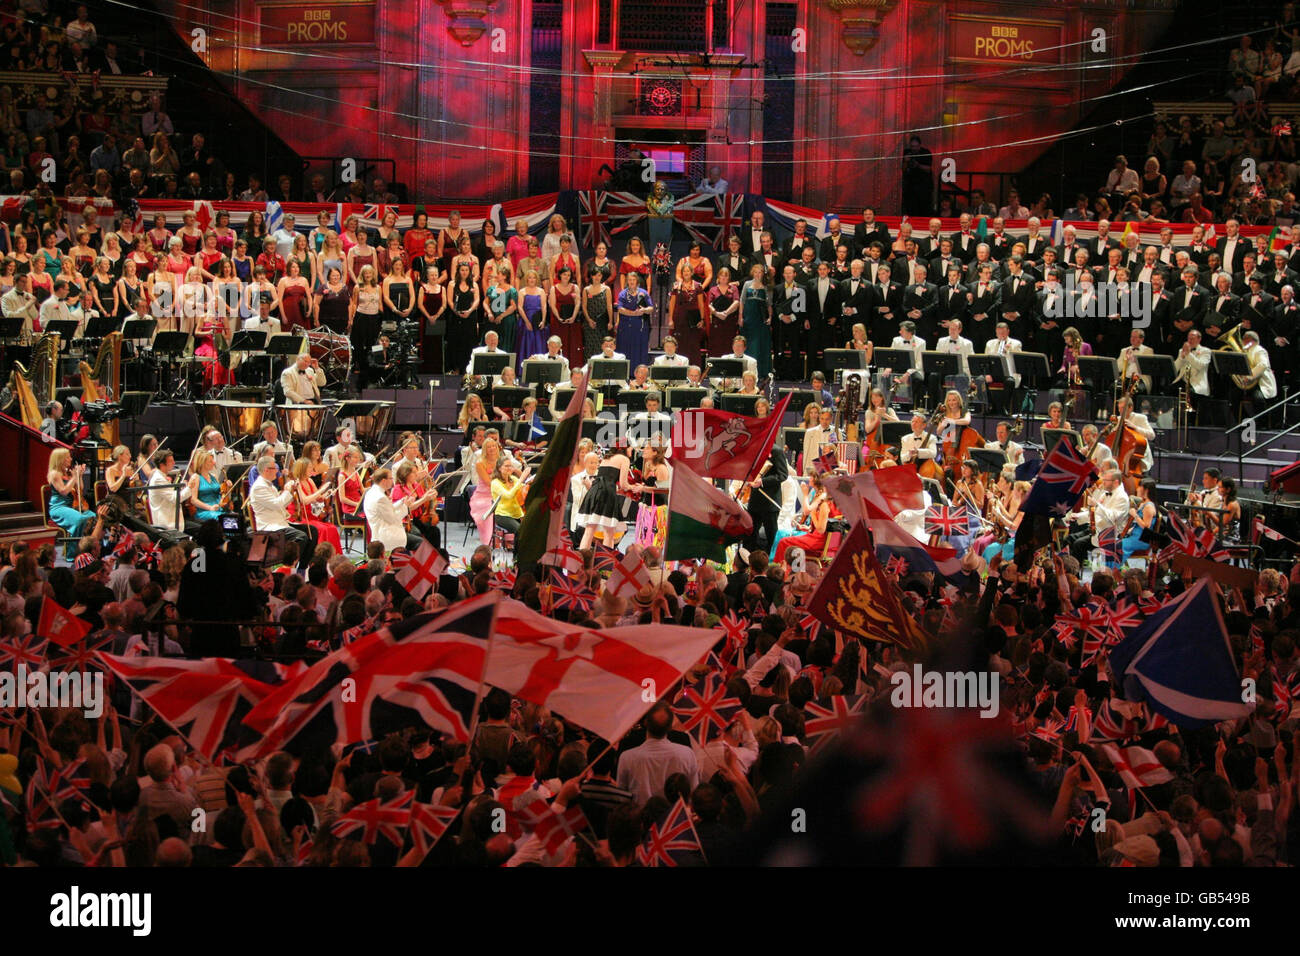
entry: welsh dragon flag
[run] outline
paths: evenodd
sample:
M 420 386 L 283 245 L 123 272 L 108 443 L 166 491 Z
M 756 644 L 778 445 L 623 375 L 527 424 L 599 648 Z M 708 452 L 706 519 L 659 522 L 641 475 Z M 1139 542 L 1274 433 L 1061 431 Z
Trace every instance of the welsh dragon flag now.
M 739 503 L 687 468 L 677 468 L 673 473 L 668 502 L 668 525 L 664 553 L 664 560 L 678 560 L 704 558 L 716 561 L 724 560 L 727 546 L 748 535 L 752 529 L 752 519 Z
M 525 500 L 524 513 L 516 539 L 516 563 L 521 566 L 537 563 L 546 552 L 560 545 L 570 478 L 575 462 L 581 431 L 581 415 L 589 380 L 589 372 L 571 397 L 565 412 L 558 425 Z

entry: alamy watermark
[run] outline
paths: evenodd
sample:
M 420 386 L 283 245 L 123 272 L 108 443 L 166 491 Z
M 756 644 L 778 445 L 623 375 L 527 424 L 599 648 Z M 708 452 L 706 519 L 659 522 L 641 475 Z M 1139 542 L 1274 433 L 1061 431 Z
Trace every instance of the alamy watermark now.
M 1074 273 L 1067 273 L 1064 282 L 1057 285 L 1055 290 L 1045 286 L 1043 291 L 1055 291 L 1056 295 L 1045 298 L 1043 305 L 1043 316 L 1052 320 L 1088 318 L 1087 319 L 1116 317 L 1132 321 L 1132 328 L 1145 329 L 1151 325 L 1154 299 L 1151 286 L 1144 282 L 1133 282 L 1123 285 L 1109 282 L 1091 283 L 1079 283 Z M 1083 294 L 1090 289 L 1091 295 Z
M 985 671 L 925 671 L 918 662 L 911 671 L 901 670 L 893 673 L 889 680 L 894 688 L 890 696 L 891 705 L 900 708 L 932 708 L 955 709 L 978 708 L 980 717 L 993 718 L 999 714 L 999 678 L 997 674 Z
M 88 671 L 77 672 L 30 670 L 20 662 L 14 672 L 0 672 L 0 709 L 11 710 L 21 707 L 40 708 L 55 707 L 81 710 L 87 719 L 97 719 L 104 713 L 104 700 L 103 673 Z

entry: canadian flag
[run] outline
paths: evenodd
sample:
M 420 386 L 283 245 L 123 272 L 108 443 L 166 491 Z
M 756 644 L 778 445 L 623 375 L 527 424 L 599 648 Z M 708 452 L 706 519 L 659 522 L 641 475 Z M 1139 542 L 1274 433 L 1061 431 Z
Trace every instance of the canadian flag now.
M 663 625 L 643 625 L 595 630 L 550 619 L 515 601 L 504 601 L 498 611 L 484 682 L 530 702 L 539 704 L 610 741 L 619 740 L 660 696 L 667 693 L 686 670 L 699 660 L 718 638 L 717 630 Z
M 68 647 L 82 640 L 91 630 L 90 624 L 80 619 L 48 597 L 44 597 L 37 628 L 37 636 L 45 638 L 61 646 Z

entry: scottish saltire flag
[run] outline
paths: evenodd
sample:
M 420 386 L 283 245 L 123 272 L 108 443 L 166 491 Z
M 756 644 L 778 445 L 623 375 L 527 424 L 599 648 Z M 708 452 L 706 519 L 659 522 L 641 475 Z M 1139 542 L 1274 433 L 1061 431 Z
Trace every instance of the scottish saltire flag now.
M 281 228 L 283 223 L 284 215 L 280 202 L 276 201 L 267 201 L 265 208 L 265 219 L 268 232 L 273 232 Z
M 1133 633 L 1110 651 L 1109 662 L 1112 673 L 1128 701 L 1146 701 L 1151 709 L 1181 727 L 1194 728 L 1210 723 L 1249 715 L 1251 708 L 1242 701 L 1240 676 L 1234 660 L 1223 615 L 1218 585 L 1210 578 L 1202 578 L 1186 592 L 1149 616 Z

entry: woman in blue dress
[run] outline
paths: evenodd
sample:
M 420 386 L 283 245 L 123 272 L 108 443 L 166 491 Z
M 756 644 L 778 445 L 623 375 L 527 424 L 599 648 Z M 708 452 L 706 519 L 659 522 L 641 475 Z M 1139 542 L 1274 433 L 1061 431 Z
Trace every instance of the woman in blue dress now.
M 519 325 L 519 345 L 517 351 L 517 369 L 521 374 L 523 361 L 535 355 L 547 353 L 546 341 L 549 335 L 549 321 L 546 292 L 539 283 L 539 276 L 536 270 L 529 269 L 523 277 L 523 285 L 520 290 L 521 299 Z
M 766 379 L 771 370 L 771 298 L 764 267 L 759 263 L 751 267 L 751 278 L 744 285 L 742 291 L 742 334 L 746 340 L 745 353 L 756 359 L 759 379 Z
M 77 493 L 84 471 L 84 465 L 73 466 L 70 449 L 58 448 L 51 453 L 47 475 L 47 481 L 51 489 L 49 517 L 64 533 L 66 537 L 78 538 L 84 535 L 96 521 L 96 512 L 77 508 Z
M 1158 514 L 1157 508 L 1151 497 L 1156 487 L 1156 481 L 1151 478 L 1144 478 L 1138 485 L 1130 510 L 1131 521 L 1129 530 L 1122 540 L 1122 554 L 1125 565 L 1134 553 L 1148 548 L 1150 544 L 1142 539 L 1142 535 L 1153 526 Z
M 189 479 L 190 501 L 194 508 L 194 518 L 201 521 L 215 520 L 225 513 L 221 505 L 222 493 L 222 484 L 216 474 L 217 468 L 214 455 L 206 449 L 200 449 L 194 456 L 192 471 Z
M 517 290 L 510 284 L 510 273 L 505 270 L 497 270 L 495 277 L 495 283 L 486 290 L 485 298 L 486 308 L 484 335 L 489 331 L 498 331 L 500 348 L 507 352 L 515 352 L 519 322 L 517 316 L 519 305 Z
M 633 368 L 648 362 L 649 350 L 650 314 L 654 311 L 648 292 L 640 285 L 640 276 L 636 271 L 625 274 L 626 287 L 618 294 L 614 324 L 616 339 L 616 351 L 624 355 Z

